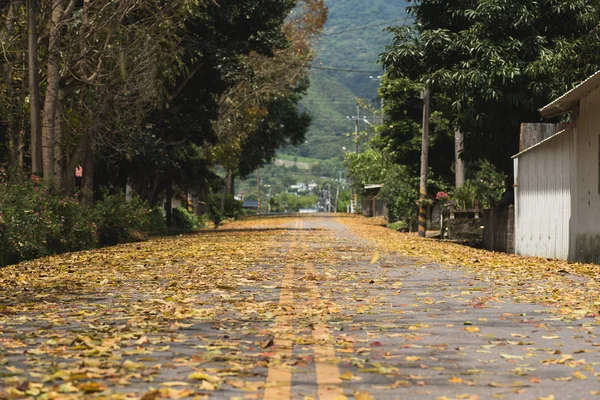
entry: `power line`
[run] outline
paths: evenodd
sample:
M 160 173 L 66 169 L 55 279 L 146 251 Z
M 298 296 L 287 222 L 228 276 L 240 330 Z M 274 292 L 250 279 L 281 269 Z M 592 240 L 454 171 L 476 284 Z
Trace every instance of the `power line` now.
M 321 67 L 299 63 L 287 62 L 283 60 L 279 60 L 275 58 L 271 58 L 270 61 L 273 62 L 293 66 L 306 67 L 310 69 L 317 70 L 337 72 L 362 73 L 367 73 L 372 74 L 381 73 L 381 70 L 373 71 L 375 70 L 360 70 L 346 69 L 330 67 Z M 212 50 L 224 50 L 216 46 L 196 40 L 190 40 L 188 41 Z
M 322 37 L 326 37 L 340 34 L 350 32 L 366 29 L 379 26 L 386 25 L 402 20 L 402 18 L 397 19 L 385 22 L 357 27 L 356 28 L 348 29 L 320 35 Z M 406 18 L 404 18 L 404 21 L 406 21 Z

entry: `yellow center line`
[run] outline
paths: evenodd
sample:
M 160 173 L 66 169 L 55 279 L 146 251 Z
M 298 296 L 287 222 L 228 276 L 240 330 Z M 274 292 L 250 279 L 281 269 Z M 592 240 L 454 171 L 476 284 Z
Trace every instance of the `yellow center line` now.
M 339 400 L 346 399 L 343 388 L 335 353 L 335 349 L 333 345 L 334 341 L 327 325 L 327 319 L 326 314 L 322 313 L 318 318 L 320 319 L 313 326 L 312 336 L 314 343 L 314 351 L 317 383 L 318 387 L 318 396 L 319 400 Z M 305 281 L 310 294 L 311 303 L 315 308 L 320 299 L 320 294 L 318 289 L 311 279 L 314 279 L 315 275 L 314 268 L 312 263 L 305 263 L 306 276 L 310 278 Z
M 292 372 L 289 364 L 292 358 L 292 351 L 293 341 L 290 339 L 293 335 L 292 329 L 293 325 L 292 316 L 288 313 L 293 312 L 293 294 L 292 289 L 293 285 L 294 273 L 293 264 L 286 264 L 284 271 L 284 275 L 280 292 L 279 308 L 282 314 L 276 316 L 275 325 L 273 329 L 274 333 L 273 349 L 274 355 L 270 358 L 264 396 L 264 400 L 282 400 L 291 398 L 291 390 Z M 294 250 L 296 242 L 292 242 L 290 252 Z M 300 221 L 296 221 L 295 228 L 297 229 Z

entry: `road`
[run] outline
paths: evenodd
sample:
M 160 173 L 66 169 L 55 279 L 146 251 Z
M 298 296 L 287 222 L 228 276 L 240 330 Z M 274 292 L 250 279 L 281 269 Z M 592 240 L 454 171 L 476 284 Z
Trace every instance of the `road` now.
M 565 271 L 563 267 L 538 275 L 537 283 L 515 281 L 509 270 L 485 269 L 498 256 L 454 247 L 369 225 L 364 218 L 279 218 L 227 224 L 223 229 L 41 259 L 0 270 L 0 398 L 101 398 L 316 399 L 587 399 L 600 398 L 600 343 L 597 312 L 581 311 L 584 296 L 597 290 L 598 279 Z M 477 254 L 477 269 L 448 262 L 457 253 Z M 551 269 L 541 261 L 512 257 L 510 263 L 538 265 L 545 271 Z M 394 249 L 399 242 L 409 251 Z M 441 255 L 430 249 L 443 249 Z

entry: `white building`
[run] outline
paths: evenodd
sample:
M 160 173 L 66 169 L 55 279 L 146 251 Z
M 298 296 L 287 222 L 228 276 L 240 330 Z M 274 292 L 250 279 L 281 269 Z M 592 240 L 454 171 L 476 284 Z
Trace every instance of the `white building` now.
M 546 119 L 570 113 L 573 123 L 562 125 L 562 129 L 514 156 L 515 178 L 515 250 L 517 254 L 564 259 L 575 261 L 600 263 L 600 70 L 575 88 L 541 109 L 540 113 Z

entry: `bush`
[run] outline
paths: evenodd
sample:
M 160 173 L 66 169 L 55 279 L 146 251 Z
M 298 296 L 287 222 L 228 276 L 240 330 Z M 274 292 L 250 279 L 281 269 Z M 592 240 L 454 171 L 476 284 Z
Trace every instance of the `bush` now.
M 164 213 L 162 207 L 155 207 L 150 210 L 149 217 L 149 234 L 154 235 L 162 235 L 166 233 L 166 221 Z
M 91 209 L 79 202 L 76 197 L 66 197 L 61 199 L 57 197 L 54 215 L 58 218 L 58 229 L 51 232 L 59 234 L 56 236 L 50 236 L 48 240 L 49 246 L 52 252 L 58 253 L 90 249 L 96 247 L 98 243 L 97 228 L 96 224 L 89 217 L 91 213 Z
M 20 176 L 9 181 L 4 178 L 0 192 L 0 220 L 1 240 L 0 247 L 5 263 L 12 263 L 27 259 L 44 256 L 51 253 L 47 243 L 47 239 L 51 230 L 57 229 L 57 223 L 45 201 L 48 197 L 45 188 L 38 182 L 38 178 L 24 179 Z
M 11 174 L 10 181 L 5 174 L 0 174 L 0 265 L 6 264 L 62 252 L 87 249 L 95 247 L 97 243 L 96 228 L 95 224 L 85 219 L 90 210 L 78 202 L 75 196 L 71 197 L 62 195 L 56 185 L 43 182 L 38 177 L 33 176 L 28 179 L 19 174 Z
M 475 201 L 478 201 L 480 207 L 485 208 L 494 207 L 501 197 L 504 190 L 504 175 L 496 171 L 493 165 L 484 160 L 479 162 L 476 172 L 473 179 L 468 179 L 462 187 L 455 189 L 452 200 L 456 208 L 463 209 L 470 209 L 474 207 Z
M 127 202 L 125 196 L 122 192 L 115 194 L 110 194 L 104 189 L 102 200 L 96 202 L 93 212 L 93 220 L 97 225 L 99 240 L 99 244 L 103 246 L 135 241 L 144 239 L 151 231 L 150 215 L 152 212 L 149 206 L 143 201 L 138 198 L 134 198 Z
M 195 214 L 191 213 L 184 207 L 180 207 L 173 210 L 172 219 L 173 225 L 177 228 L 185 232 L 195 232 L 201 227 L 200 222 Z

